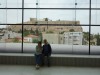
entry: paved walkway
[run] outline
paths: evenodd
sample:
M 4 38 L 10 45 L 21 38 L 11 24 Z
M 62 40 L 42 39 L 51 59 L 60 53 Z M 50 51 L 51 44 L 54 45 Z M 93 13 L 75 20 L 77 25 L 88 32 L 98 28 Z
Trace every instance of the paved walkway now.
M 48 67 L 50 68 L 46 67 L 42 67 L 38 70 L 36 70 L 34 66 L 24 66 L 20 65 L 22 66 L 18 65 L 19 66 L 13 65 L 0 65 L 0 75 L 100 75 L 100 68 L 93 68 L 89 67 L 91 68 L 87 67 L 60 67 L 62 66 L 58 67 L 53 67 L 55 66 L 52 67 Z

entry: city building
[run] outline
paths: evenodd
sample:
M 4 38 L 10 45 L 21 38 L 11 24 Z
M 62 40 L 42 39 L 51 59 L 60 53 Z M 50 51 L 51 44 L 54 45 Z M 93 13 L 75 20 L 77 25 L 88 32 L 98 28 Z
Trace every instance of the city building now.
M 64 34 L 53 34 L 47 33 L 49 34 L 43 34 L 43 39 L 47 39 L 49 43 L 54 44 L 60 44 L 73 45 L 82 45 L 83 39 L 83 33 L 81 32 L 64 32 Z
M 59 34 L 53 34 L 47 33 L 49 34 L 42 34 L 43 38 L 43 39 L 47 39 L 50 44 L 60 44 L 59 39 L 60 35 L 59 37 Z
M 83 33 L 81 32 L 64 32 L 64 44 L 71 45 L 82 45 Z

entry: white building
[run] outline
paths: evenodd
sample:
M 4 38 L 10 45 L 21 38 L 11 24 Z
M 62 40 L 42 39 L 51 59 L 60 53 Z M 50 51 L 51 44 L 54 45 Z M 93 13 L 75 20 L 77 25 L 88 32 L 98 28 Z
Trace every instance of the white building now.
M 31 42 L 32 44 L 33 38 L 29 37 L 28 37 L 24 37 L 24 42 Z
M 64 35 L 64 44 L 73 45 L 82 45 L 83 33 L 81 32 L 65 32 Z
M 47 34 L 42 34 L 43 38 L 43 39 L 47 39 L 47 41 L 51 44 L 59 44 L 59 34 L 53 34 L 55 33 L 49 34 L 51 33 Z
M 18 37 L 22 37 L 22 34 L 20 33 L 16 33 L 11 31 L 7 31 L 3 34 L 5 35 L 1 38 L 4 39 L 8 39 Z

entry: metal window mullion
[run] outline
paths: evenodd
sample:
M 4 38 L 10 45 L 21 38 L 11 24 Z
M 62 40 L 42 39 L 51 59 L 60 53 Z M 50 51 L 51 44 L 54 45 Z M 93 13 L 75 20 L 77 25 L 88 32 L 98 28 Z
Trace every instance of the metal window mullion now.
M 90 49 L 91 45 L 90 47 L 91 43 L 90 45 L 91 33 L 91 0 L 90 1 L 90 5 L 89 8 L 90 6 L 89 11 L 89 54 L 90 56 L 90 51 L 91 47 Z
M 24 20 L 24 0 L 22 0 L 22 51 L 21 51 L 23 54 L 23 40 L 24 36 L 23 38 L 23 32 Z

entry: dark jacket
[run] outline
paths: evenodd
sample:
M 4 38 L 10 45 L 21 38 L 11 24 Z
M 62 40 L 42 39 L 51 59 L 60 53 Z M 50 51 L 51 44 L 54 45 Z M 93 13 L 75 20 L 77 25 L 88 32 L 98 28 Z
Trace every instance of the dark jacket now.
M 52 52 L 52 50 L 50 44 L 46 44 L 48 45 L 43 45 L 43 47 L 42 54 L 46 56 L 50 55 L 48 56 L 50 56 Z M 44 50 L 47 49 L 44 47 L 47 47 L 48 50 Z

